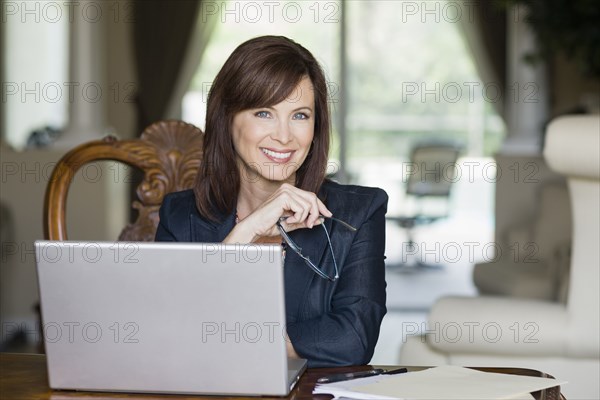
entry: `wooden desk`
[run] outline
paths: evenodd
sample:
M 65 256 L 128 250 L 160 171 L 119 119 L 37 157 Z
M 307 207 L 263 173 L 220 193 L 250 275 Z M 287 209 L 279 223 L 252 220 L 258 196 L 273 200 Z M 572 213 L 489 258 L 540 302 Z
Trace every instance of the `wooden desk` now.
M 0 395 L 1 399 L 20 400 L 46 399 L 57 400 L 131 399 L 139 400 L 164 399 L 182 400 L 189 399 L 243 399 L 238 397 L 163 395 L 80 392 L 68 391 L 53 391 L 48 387 L 45 355 L 35 354 L 18 354 L 0 353 Z M 294 400 L 317 399 L 321 400 L 330 399 L 330 395 L 311 395 L 316 381 L 321 376 L 333 373 L 366 370 L 370 370 L 371 366 L 362 366 L 360 367 L 330 368 L 324 369 L 310 369 L 305 372 L 297 386 L 286 399 Z M 476 368 L 483 371 L 543 377 L 552 377 L 544 373 L 533 370 L 517 368 Z M 564 398 L 560 393 L 560 386 L 534 393 L 534 397 L 539 400 L 559 400 Z M 409 367 L 409 371 L 423 369 L 423 367 Z M 284 398 L 276 397 L 274 399 L 282 400 Z M 399 368 L 395 366 L 386 368 Z M 266 399 L 264 396 L 258 399 Z

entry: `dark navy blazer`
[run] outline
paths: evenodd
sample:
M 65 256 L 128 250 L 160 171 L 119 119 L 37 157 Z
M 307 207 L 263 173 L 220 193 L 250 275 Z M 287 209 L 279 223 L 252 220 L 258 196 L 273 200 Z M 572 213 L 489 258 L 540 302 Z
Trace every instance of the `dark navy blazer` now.
M 296 352 L 309 361 L 309 367 L 318 367 L 365 364 L 370 361 L 377 341 L 381 322 L 386 312 L 386 289 L 384 262 L 385 236 L 385 217 L 388 197 L 382 189 L 338 184 L 327 180 L 322 186 L 319 195 L 334 216 L 358 228 L 356 233 L 329 219 L 324 220 L 330 234 L 340 276 L 336 282 L 331 282 L 316 275 L 295 252 L 288 249 L 285 260 L 285 284 L 287 331 Z M 160 210 L 160 221 L 156 235 L 156 241 L 202 242 L 222 242 L 235 225 L 235 211 L 228 215 L 222 215 L 218 223 L 204 218 L 198 213 L 193 192 L 189 190 L 167 195 Z M 290 232 L 290 236 L 302 248 L 304 253 L 330 276 L 334 275 L 333 266 L 324 231 L 318 226 L 312 229 L 301 229 Z

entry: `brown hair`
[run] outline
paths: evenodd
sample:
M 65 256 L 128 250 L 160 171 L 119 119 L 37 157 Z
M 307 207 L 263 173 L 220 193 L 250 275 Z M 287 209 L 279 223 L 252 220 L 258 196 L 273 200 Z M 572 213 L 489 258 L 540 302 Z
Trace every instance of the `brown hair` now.
M 313 86 L 315 102 L 314 139 L 306 159 L 296 173 L 296 186 L 304 190 L 317 193 L 324 180 L 327 164 L 330 136 L 330 118 L 327 99 L 327 86 L 324 74 L 318 62 L 308 50 L 295 42 L 283 36 L 262 36 L 244 42 L 234 50 L 217 75 L 210 90 L 207 103 L 207 113 L 203 149 L 203 156 L 194 187 L 197 208 L 204 217 L 217 221 L 217 213 L 226 214 L 230 213 L 235 209 L 240 186 L 240 173 L 237 166 L 231 131 L 234 115 L 246 109 L 274 106 L 287 98 L 304 77 L 309 77 Z

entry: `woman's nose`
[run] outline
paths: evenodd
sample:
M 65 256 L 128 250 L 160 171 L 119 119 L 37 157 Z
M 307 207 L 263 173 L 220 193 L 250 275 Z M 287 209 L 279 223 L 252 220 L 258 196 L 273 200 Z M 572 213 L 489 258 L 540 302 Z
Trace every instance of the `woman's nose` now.
M 290 127 L 286 121 L 280 121 L 274 129 L 271 135 L 273 139 L 283 144 L 289 143 L 292 139 L 292 135 Z

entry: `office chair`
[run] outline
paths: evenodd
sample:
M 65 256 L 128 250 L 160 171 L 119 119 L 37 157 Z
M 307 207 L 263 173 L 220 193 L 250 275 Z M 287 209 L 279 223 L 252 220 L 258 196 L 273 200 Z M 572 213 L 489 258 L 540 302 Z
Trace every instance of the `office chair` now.
M 416 226 L 430 224 L 448 216 L 449 212 L 449 198 L 452 186 L 456 179 L 456 163 L 462 148 L 454 142 L 436 141 L 418 142 L 412 149 L 409 163 L 404 165 L 404 171 L 407 176 L 402 178 L 406 181 L 406 196 L 414 198 L 418 208 L 410 216 L 390 216 L 386 218 L 396 223 L 406 230 L 407 236 L 407 241 L 404 249 L 414 253 L 416 262 L 408 265 L 421 268 L 439 268 L 439 265 L 431 265 L 424 262 L 418 252 L 418 245 L 414 240 L 413 230 Z M 443 213 L 431 214 L 424 212 L 423 203 L 425 198 L 435 198 L 445 200 L 446 207 Z
M 73 149 L 60 159 L 53 171 L 46 191 L 44 207 L 44 235 L 47 240 L 67 240 L 66 217 L 66 205 L 69 188 L 75 174 L 81 167 L 90 162 L 102 160 L 114 160 L 142 170 L 145 176 L 136 191 L 138 200 L 133 201 L 132 207 L 139 212 L 135 222 L 126 226 L 119 236 L 119 241 L 153 241 L 159 220 L 158 211 L 165 195 L 171 192 L 187 189 L 193 186 L 202 155 L 202 147 L 203 133 L 199 128 L 181 121 L 159 121 L 146 128 L 139 139 L 121 140 L 109 136 L 101 140 L 85 143 Z

